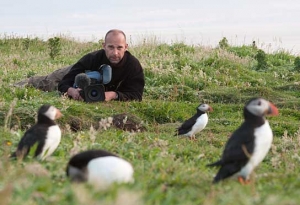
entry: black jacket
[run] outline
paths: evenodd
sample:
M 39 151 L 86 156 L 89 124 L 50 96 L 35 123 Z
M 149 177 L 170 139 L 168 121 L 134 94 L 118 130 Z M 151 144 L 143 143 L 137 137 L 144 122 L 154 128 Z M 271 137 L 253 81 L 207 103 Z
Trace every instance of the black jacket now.
M 130 52 L 126 51 L 122 60 L 118 64 L 113 66 L 109 61 L 106 56 L 104 49 L 102 49 L 97 51 L 89 53 L 81 58 L 77 63 L 73 65 L 70 71 L 65 75 L 61 81 L 58 86 L 58 90 L 63 93 L 67 92 L 68 88 L 73 86 L 74 82 L 75 76 L 80 73 L 85 73 L 86 70 L 97 71 L 102 64 L 106 64 L 112 66 L 112 77 L 110 82 L 105 85 L 105 91 L 113 91 L 117 92 L 119 97 L 118 100 L 125 101 L 132 100 L 136 100 L 141 101 L 144 89 L 145 81 L 144 76 L 143 69 L 140 63 Z

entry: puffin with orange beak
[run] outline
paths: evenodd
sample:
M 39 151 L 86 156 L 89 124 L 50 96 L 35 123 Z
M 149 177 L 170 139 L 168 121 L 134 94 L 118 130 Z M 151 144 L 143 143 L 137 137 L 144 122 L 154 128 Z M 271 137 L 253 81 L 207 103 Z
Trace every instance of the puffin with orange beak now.
M 196 134 L 202 131 L 206 126 L 208 122 L 208 117 L 207 112 L 209 112 L 213 111 L 212 107 L 207 104 L 200 104 L 197 108 L 197 112 L 190 118 L 183 122 L 181 126 L 176 129 L 176 133 L 175 136 L 180 135 L 186 136 L 194 140 L 196 139 L 195 134 Z
M 59 144 L 61 140 L 61 131 L 58 125 L 54 121 L 62 116 L 61 112 L 53 106 L 49 105 L 43 105 L 38 109 L 37 123 L 27 130 L 21 139 L 19 143 L 16 151 L 10 156 L 12 157 L 23 158 L 27 156 L 32 148 L 36 146 L 35 153 L 34 151 L 34 156 L 42 160 L 46 159 L 48 157 L 55 151 Z
M 221 159 L 214 163 L 207 165 L 208 166 L 216 166 L 220 167 L 218 172 L 214 178 L 213 182 L 216 183 L 232 176 L 236 176 L 241 184 L 246 184 L 250 182 L 250 175 L 253 171 L 263 160 L 270 149 L 273 139 L 273 133 L 268 121 L 265 118 L 265 116 L 274 116 L 279 114 L 278 109 L 270 102 L 262 98 L 253 98 L 244 106 L 244 121 L 240 127 L 231 135 L 225 146 Z

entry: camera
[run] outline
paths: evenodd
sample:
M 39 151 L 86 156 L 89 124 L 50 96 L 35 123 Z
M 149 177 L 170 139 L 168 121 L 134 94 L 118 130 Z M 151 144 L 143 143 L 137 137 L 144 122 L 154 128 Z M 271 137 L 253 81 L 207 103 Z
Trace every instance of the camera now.
M 105 87 L 104 85 L 109 83 L 111 80 L 111 76 L 112 70 L 110 66 L 105 64 L 100 66 L 100 68 L 96 71 L 86 71 L 86 73 L 81 73 L 77 75 L 76 74 L 74 86 L 76 88 L 81 88 L 80 93 L 81 97 L 83 98 L 85 102 L 93 102 L 104 101 L 105 99 Z

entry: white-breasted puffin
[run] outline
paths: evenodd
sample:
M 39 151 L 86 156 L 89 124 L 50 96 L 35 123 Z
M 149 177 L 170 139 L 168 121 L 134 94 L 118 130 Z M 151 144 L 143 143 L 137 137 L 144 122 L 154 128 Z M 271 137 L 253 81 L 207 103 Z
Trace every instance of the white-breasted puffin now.
M 208 122 L 208 117 L 207 112 L 209 112 L 213 111 L 212 107 L 207 104 L 200 104 L 197 108 L 197 113 L 193 116 L 184 122 L 181 126 L 177 128 L 175 136 L 179 135 L 183 135 L 188 137 L 191 139 L 196 139 L 195 134 L 196 134 L 203 130 L 206 126 Z
M 273 139 L 273 133 L 268 122 L 265 118 L 265 116 L 274 116 L 279 114 L 278 110 L 275 105 L 262 98 L 253 98 L 244 106 L 244 121 L 240 127 L 234 132 L 228 140 L 220 160 L 206 166 L 221 166 L 213 181 L 215 183 L 232 176 L 237 176 L 240 183 L 245 184 L 249 183 L 250 179 L 250 175 L 252 172 L 266 156 L 271 146 Z
M 121 158 L 116 155 L 104 150 L 98 149 L 94 149 L 81 152 L 73 156 L 69 161 L 66 170 L 66 174 L 72 182 L 87 182 L 93 185 L 97 188 L 103 189 L 108 188 L 111 184 L 116 183 L 130 183 L 134 182 L 133 173 L 134 175 L 134 170 L 131 164 L 127 161 Z
M 50 105 L 43 105 L 38 109 L 37 123 L 27 130 L 21 139 L 18 145 L 16 152 L 13 153 L 11 157 L 15 157 L 22 158 L 26 157 L 29 153 L 31 148 L 37 146 L 35 151 L 34 156 L 42 160 L 48 157 L 55 151 L 59 144 L 61 140 L 61 131 L 58 125 L 54 121 L 62 116 L 60 110 Z

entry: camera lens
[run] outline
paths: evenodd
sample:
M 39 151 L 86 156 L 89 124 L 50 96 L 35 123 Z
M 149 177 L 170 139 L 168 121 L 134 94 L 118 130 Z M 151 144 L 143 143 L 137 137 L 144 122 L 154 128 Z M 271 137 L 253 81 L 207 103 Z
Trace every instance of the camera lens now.
M 84 90 L 85 96 L 84 100 L 87 102 L 88 102 L 105 101 L 105 95 L 104 86 L 101 84 L 94 84 L 96 85 L 91 85 L 87 86 Z
M 96 89 L 91 89 L 90 91 L 89 89 L 88 96 L 91 100 L 97 100 L 100 96 L 99 91 Z
M 92 97 L 96 97 L 98 95 L 98 91 L 96 90 L 91 90 L 91 95 Z

